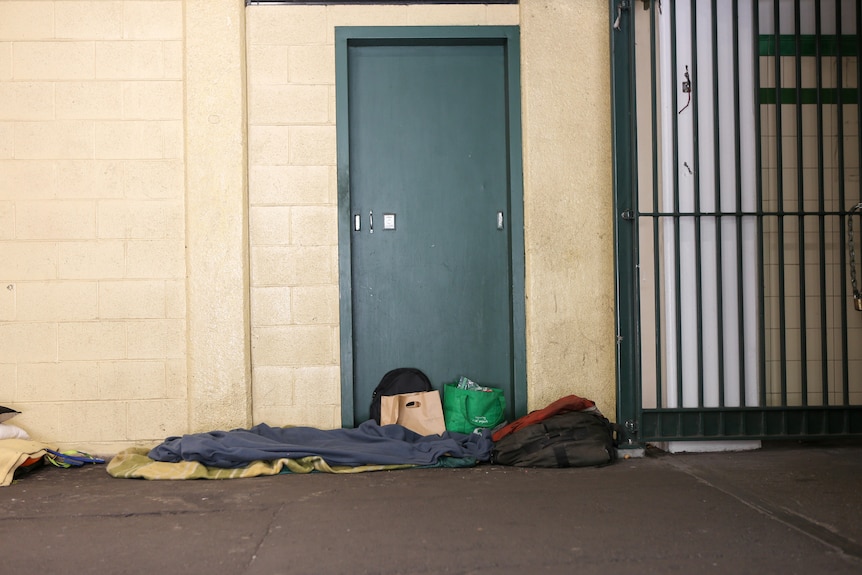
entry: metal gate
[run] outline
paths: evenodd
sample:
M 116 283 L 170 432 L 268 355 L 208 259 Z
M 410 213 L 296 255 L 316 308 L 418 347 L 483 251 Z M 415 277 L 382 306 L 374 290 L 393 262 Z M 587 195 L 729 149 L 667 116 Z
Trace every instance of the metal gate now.
M 615 0 L 611 2 L 618 327 L 618 416 L 629 442 L 820 437 L 862 435 L 862 298 L 857 281 L 862 211 L 860 116 L 862 61 L 858 33 L 862 26 L 862 10 L 856 0 Z

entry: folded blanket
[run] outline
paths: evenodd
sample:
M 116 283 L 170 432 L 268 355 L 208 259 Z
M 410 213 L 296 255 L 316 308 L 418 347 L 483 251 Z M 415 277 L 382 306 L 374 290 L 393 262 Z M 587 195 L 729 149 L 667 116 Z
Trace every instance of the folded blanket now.
M 56 447 L 39 442 L 21 439 L 4 439 L 0 441 L 0 486 L 7 486 L 11 484 L 13 480 L 15 471 L 26 462 L 31 459 L 38 459 L 42 457 L 46 454 L 46 449 L 56 449 Z
M 118 453 L 108 464 L 106 470 L 111 477 L 133 479 L 163 480 L 214 479 L 233 479 L 275 475 L 287 473 L 295 473 L 302 474 L 314 472 L 339 473 L 354 473 L 412 468 L 417 466 L 411 465 L 370 465 L 350 467 L 344 466 L 331 466 L 318 456 L 296 459 L 281 459 L 269 461 L 253 461 L 242 467 L 234 468 L 209 467 L 194 461 L 169 462 L 155 461 L 148 456 L 149 448 L 131 447 Z M 469 462 L 458 459 L 459 466 L 468 466 Z
M 352 429 L 321 430 L 309 427 L 292 427 L 276 428 L 262 423 L 250 429 L 239 429 L 170 437 L 150 451 L 148 457 L 156 461 L 169 462 L 194 461 L 209 467 L 238 468 L 255 461 L 294 460 L 317 456 L 330 466 L 397 465 L 435 465 L 444 456 L 488 461 L 493 444 L 488 433 L 481 434 L 468 434 L 445 432 L 441 435 L 422 436 L 398 424 L 380 426 L 373 420 L 369 420 Z

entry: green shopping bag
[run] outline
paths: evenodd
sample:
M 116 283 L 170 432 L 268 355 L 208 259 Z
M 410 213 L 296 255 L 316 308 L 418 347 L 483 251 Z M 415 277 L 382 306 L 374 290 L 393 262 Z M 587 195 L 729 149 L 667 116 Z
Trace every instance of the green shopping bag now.
M 505 398 L 502 390 L 492 388 L 488 391 L 482 391 L 458 388 L 456 383 L 444 384 L 443 407 L 446 430 L 463 433 L 471 433 L 477 428 L 487 428 L 492 429 L 504 421 L 505 417 Z

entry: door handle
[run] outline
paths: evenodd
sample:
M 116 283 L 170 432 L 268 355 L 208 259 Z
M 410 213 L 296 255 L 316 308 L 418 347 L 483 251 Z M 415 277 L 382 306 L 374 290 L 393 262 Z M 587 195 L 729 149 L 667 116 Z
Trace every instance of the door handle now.
M 499 230 L 503 230 L 504 228 L 504 212 L 502 211 L 498 211 L 496 217 L 497 225 L 497 229 Z
M 361 229 L 361 215 L 357 213 L 353 215 L 353 223 L 354 231 L 359 232 Z M 373 233 L 373 211 L 369 211 L 369 233 Z

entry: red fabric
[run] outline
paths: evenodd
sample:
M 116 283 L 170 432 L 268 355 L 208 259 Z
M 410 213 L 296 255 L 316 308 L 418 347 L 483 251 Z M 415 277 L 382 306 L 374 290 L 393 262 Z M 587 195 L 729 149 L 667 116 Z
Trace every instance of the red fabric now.
M 542 409 L 531 412 L 495 432 L 492 436 L 492 439 L 495 443 L 510 434 L 528 425 L 536 423 L 555 415 L 562 413 L 573 411 L 580 411 L 596 406 L 592 400 L 582 398 L 575 395 L 568 395 L 557 400 Z

